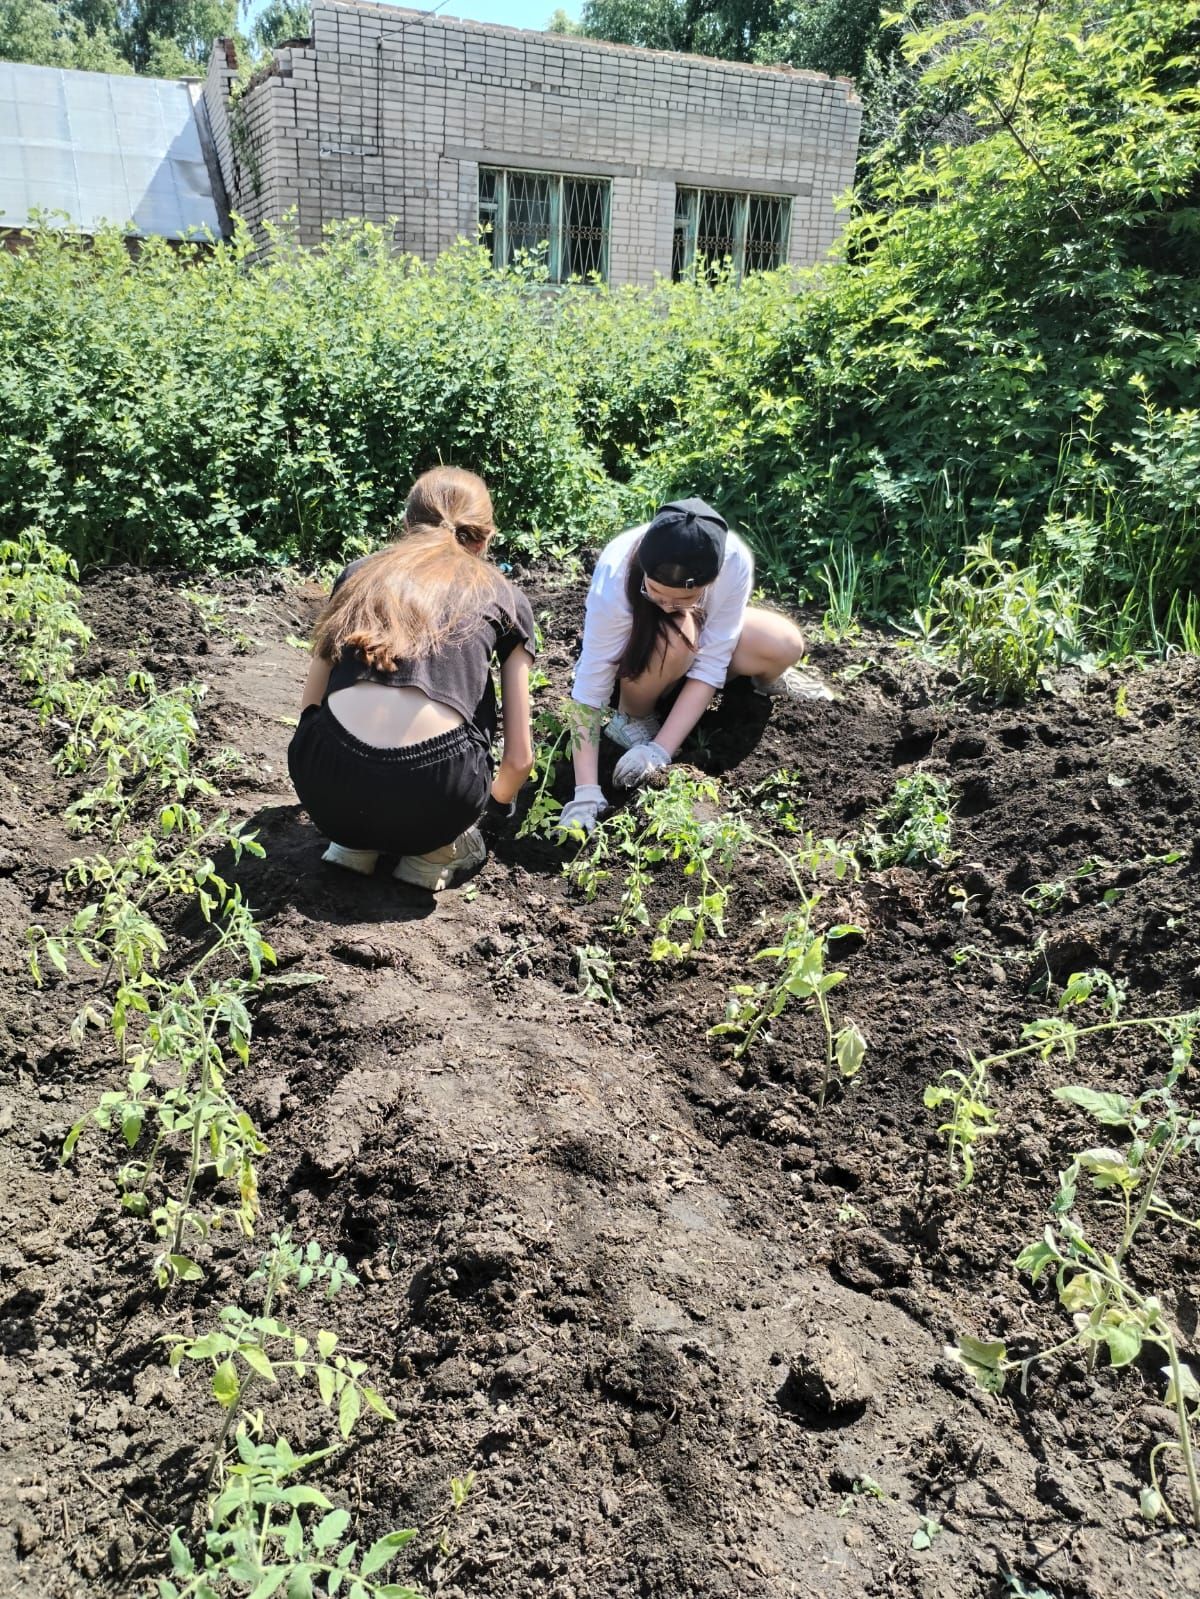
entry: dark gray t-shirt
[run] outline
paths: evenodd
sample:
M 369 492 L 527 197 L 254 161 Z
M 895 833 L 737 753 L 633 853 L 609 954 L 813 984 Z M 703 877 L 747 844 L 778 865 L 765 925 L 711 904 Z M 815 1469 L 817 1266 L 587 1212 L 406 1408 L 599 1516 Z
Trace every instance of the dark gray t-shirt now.
M 528 600 L 510 583 L 511 611 L 501 602 L 490 602 L 475 626 L 458 638 L 451 639 L 427 657 L 396 659 L 387 672 L 371 667 L 358 649 L 346 649 L 332 666 L 327 693 L 332 693 L 363 681 L 418 688 L 433 700 L 457 710 L 491 741 L 497 730 L 496 696 L 491 668 L 493 657 L 502 663 L 515 647 L 524 647 L 532 658 L 536 653 L 534 619 Z M 371 557 L 365 556 L 349 564 L 335 581 L 332 594 Z

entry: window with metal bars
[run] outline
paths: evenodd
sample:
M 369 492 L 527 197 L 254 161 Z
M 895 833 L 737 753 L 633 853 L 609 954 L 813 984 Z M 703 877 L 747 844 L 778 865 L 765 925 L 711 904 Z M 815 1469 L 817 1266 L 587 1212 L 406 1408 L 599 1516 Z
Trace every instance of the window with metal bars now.
M 787 197 L 706 189 L 677 187 L 671 276 L 677 281 L 698 271 L 711 281 L 729 269 L 739 278 L 750 272 L 774 269 L 786 263 L 791 219 L 791 200 Z
M 482 243 L 489 252 L 494 266 L 505 267 L 521 261 L 544 267 L 551 283 L 592 276 L 607 279 L 610 229 L 611 182 L 608 178 L 577 177 L 541 172 L 483 167 L 479 169 L 478 216 Z

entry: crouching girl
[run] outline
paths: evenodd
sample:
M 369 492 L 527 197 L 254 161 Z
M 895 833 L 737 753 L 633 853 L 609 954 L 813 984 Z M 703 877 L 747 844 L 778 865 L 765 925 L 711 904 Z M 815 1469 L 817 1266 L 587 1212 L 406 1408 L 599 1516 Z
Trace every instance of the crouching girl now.
M 490 799 L 507 809 L 533 767 L 528 684 L 536 630 L 528 601 L 486 556 L 495 526 L 489 492 L 479 476 L 440 466 L 421 476 L 408 494 L 400 540 L 344 569 L 317 621 L 300 720 L 289 749 L 289 770 L 298 796 L 318 830 L 331 840 L 322 859 L 364 874 L 374 871 L 380 854 L 399 856 L 395 877 L 436 892 L 483 863 L 487 850 L 477 824 Z M 500 662 L 503 709 L 503 756 L 493 778 L 491 748 L 497 722 L 492 660 Z
M 667 766 L 728 678 L 747 676 L 756 692 L 769 697 L 832 698 L 821 680 L 795 667 L 806 649 L 801 631 L 785 616 L 749 605 L 754 579 L 753 553 L 717 512 L 700 499 L 686 499 L 661 507 L 651 522 L 618 535 L 601 553 L 589 588 L 581 653 L 572 691 L 583 732 L 574 745 L 575 793 L 559 816 L 563 832 L 591 831 L 608 805 L 598 782 L 599 724 L 615 685 L 619 683 L 619 707 L 603 730 L 625 752 L 612 775 L 619 786 L 636 787 L 656 769 Z M 659 700 L 676 685 L 680 689 L 665 719 L 659 714 Z

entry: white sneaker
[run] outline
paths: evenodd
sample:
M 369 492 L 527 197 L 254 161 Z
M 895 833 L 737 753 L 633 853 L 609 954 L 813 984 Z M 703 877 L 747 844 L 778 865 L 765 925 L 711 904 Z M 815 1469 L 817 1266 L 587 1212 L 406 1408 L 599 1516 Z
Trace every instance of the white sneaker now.
M 379 852 L 368 850 L 356 850 L 331 842 L 322 856 L 322 860 L 339 866 L 362 875 L 371 875 L 375 870 L 379 857 Z
M 617 710 L 604 727 L 605 734 L 620 747 L 627 750 L 654 740 L 661 728 L 661 721 L 653 716 L 634 718 Z
M 760 677 L 752 677 L 751 681 L 755 693 L 765 697 L 786 697 L 793 700 L 833 700 L 835 696 L 831 688 L 813 671 L 792 666 L 788 668 L 774 680 L 765 681 Z
M 392 874 L 398 880 L 427 889 L 434 893 L 444 890 L 457 878 L 482 865 L 487 857 L 487 847 L 478 827 L 470 827 L 445 849 L 432 852 L 427 856 L 401 856 Z

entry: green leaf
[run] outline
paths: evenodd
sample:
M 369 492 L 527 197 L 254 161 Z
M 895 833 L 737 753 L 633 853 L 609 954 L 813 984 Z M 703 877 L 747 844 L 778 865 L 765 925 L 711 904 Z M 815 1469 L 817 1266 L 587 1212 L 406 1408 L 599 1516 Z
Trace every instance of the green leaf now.
M 1018 1256 L 1015 1263 L 1018 1270 L 1029 1272 L 1035 1283 L 1049 1266 L 1058 1262 L 1062 1258 L 1051 1230 L 1047 1229 L 1043 1239 L 1026 1247 Z
M 318 1331 L 316 1340 L 318 1352 L 322 1359 L 327 1359 L 331 1356 L 338 1341 L 337 1335 L 327 1330 L 322 1329 Z
M 295 1569 L 290 1575 L 285 1599 L 313 1599 L 314 1593 L 310 1568 L 305 1566 Z
M 1179 1362 L 1180 1379 L 1178 1389 L 1187 1404 L 1200 1404 L 1200 1382 L 1186 1363 Z M 1171 1367 L 1169 1363 L 1161 1368 L 1168 1379 L 1167 1391 L 1164 1402 L 1169 1406 L 1175 1405 L 1177 1401 L 1177 1387 Z
M 214 1396 L 224 1409 L 229 1409 L 237 1403 L 240 1393 L 240 1383 L 232 1360 L 226 1358 L 215 1370 L 212 1381 L 212 1388 Z
M 383 1567 L 402 1548 L 413 1538 L 413 1531 L 399 1530 L 380 1537 L 367 1551 L 360 1564 L 360 1572 L 363 1577 L 369 1576 Z
M 397 1420 L 396 1414 L 377 1391 L 364 1384 L 361 1389 L 362 1397 L 370 1408 L 385 1419 L 393 1422 Z
M 60 1165 L 65 1165 L 70 1159 L 81 1135 L 87 1124 L 89 1118 L 85 1116 L 71 1128 L 63 1144 L 60 1160 Z
M 331 1502 L 322 1491 L 310 1485 L 296 1484 L 284 1489 L 281 1495 L 282 1501 L 294 1507 L 306 1505 L 311 1505 L 323 1509 L 331 1509 Z
M 350 1524 L 351 1518 L 350 1512 L 341 1507 L 329 1512 L 312 1531 L 311 1535 L 313 1547 L 322 1554 L 342 1539 Z
M 360 1414 L 361 1404 L 359 1393 L 353 1382 L 347 1382 L 342 1392 L 339 1404 L 338 1419 L 339 1429 L 343 1438 L 349 1437 Z
M 253 1589 L 247 1599 L 270 1599 L 280 1588 L 287 1578 L 289 1570 L 288 1566 L 271 1566 L 266 1570 L 259 1583 Z
M 983 1391 L 993 1393 L 1001 1393 L 1005 1380 L 1004 1363 L 1006 1359 L 1006 1346 L 1004 1342 L 979 1340 L 969 1335 L 964 1335 L 959 1338 L 957 1345 L 948 1347 L 945 1352 L 952 1359 L 965 1367 Z
M 190 1553 L 184 1544 L 178 1529 L 172 1529 L 169 1540 L 169 1552 L 173 1573 L 184 1578 L 192 1575 L 195 1569 L 194 1561 Z
M 1139 1356 L 1142 1347 L 1143 1339 L 1142 1331 L 1132 1320 L 1124 1320 L 1110 1324 L 1101 1325 L 1101 1334 L 1108 1347 L 1112 1367 L 1121 1367 L 1129 1364 Z
M 332 1368 L 323 1365 L 315 1367 L 315 1370 L 319 1392 L 322 1402 L 328 1407 L 332 1405 L 335 1385 L 335 1374 Z
M 1128 1127 L 1131 1107 L 1130 1101 L 1119 1094 L 1099 1091 L 1080 1085 L 1067 1085 L 1053 1090 L 1054 1097 L 1062 1102 L 1075 1105 L 1094 1117 L 1104 1125 L 1115 1127 Z
M 245 1362 L 254 1372 L 265 1380 L 272 1383 L 276 1381 L 275 1371 L 269 1358 L 260 1345 L 246 1345 L 240 1347 L 238 1351 Z
M 855 1076 L 862 1066 L 867 1047 L 865 1040 L 854 1023 L 850 1021 L 835 1035 L 835 1056 L 841 1076 L 846 1080 Z
M 921 1550 L 929 1548 L 934 1540 L 943 1530 L 941 1523 L 932 1517 L 922 1515 L 920 1528 L 912 1535 L 911 1545 L 914 1549 Z
M 1066 1310 L 1072 1314 L 1091 1311 L 1100 1303 L 1107 1290 L 1102 1280 L 1098 1279 L 1085 1269 L 1064 1280 L 1059 1293 L 1060 1302 Z
M 197 1262 L 186 1256 L 171 1253 L 168 1257 L 169 1265 L 176 1278 L 181 1281 L 190 1282 L 203 1280 L 204 1272 Z M 144 1196 L 132 1196 L 128 1198 L 139 1198 Z
M 1113 1187 L 1128 1189 L 1136 1187 L 1140 1179 L 1139 1174 L 1118 1151 L 1106 1148 L 1097 1148 L 1083 1152 L 1076 1157 L 1077 1166 L 1088 1173 L 1094 1186 L 1101 1190 Z
M 293 1560 L 298 1559 L 303 1550 L 304 1540 L 303 1528 L 297 1513 L 294 1509 L 284 1533 L 283 1540 L 284 1552 Z

